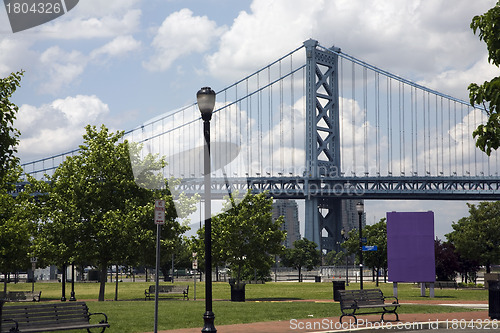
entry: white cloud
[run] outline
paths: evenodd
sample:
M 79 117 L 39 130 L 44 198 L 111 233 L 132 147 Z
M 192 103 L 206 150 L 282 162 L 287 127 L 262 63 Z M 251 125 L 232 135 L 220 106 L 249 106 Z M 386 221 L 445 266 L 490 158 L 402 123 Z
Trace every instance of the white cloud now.
M 133 9 L 126 12 L 121 16 L 116 14 L 112 14 L 104 16 L 91 16 L 77 17 L 70 20 L 55 20 L 54 23 L 45 24 L 41 26 L 41 35 L 48 39 L 82 39 L 105 38 L 111 38 L 125 34 L 130 34 L 136 31 L 140 24 L 141 10 Z
M 471 67 L 465 70 L 453 69 L 444 71 L 426 81 L 420 81 L 419 84 L 439 91 L 440 92 L 468 101 L 468 92 L 467 88 L 470 83 L 474 82 L 481 85 L 485 80 L 490 80 L 499 74 L 498 68 L 488 63 L 487 59 L 487 55 L 486 54 Z
M 70 52 L 66 52 L 57 46 L 54 46 L 49 48 L 40 55 L 40 66 L 48 76 L 43 78 L 44 82 L 40 86 L 41 92 L 45 93 L 54 94 L 58 93 L 61 88 L 70 84 L 78 77 L 82 74 L 87 64 L 87 57 L 82 54 L 78 51 L 74 50 Z
M 76 148 L 81 141 L 84 131 L 84 127 L 88 124 L 93 124 L 97 125 L 109 111 L 108 105 L 102 102 L 98 97 L 94 96 L 76 95 L 78 96 L 54 100 L 52 103 L 43 105 L 39 107 L 23 104 L 20 108 L 16 122 L 16 126 L 21 132 L 19 151 L 21 158 L 28 155 L 33 158 L 34 153 L 44 157 L 52 155 Z
M 318 24 L 317 18 L 321 17 L 326 1 L 300 1 L 280 0 L 276 1 L 256 0 L 252 4 L 251 13 L 241 12 L 229 30 L 222 35 L 220 47 L 218 51 L 207 57 L 207 63 L 211 74 L 218 77 L 238 79 L 252 71 L 274 60 L 278 57 L 298 46 L 312 35 Z
M 96 49 L 91 52 L 90 57 L 93 58 L 100 56 L 118 57 L 130 52 L 137 50 L 141 46 L 141 42 L 135 39 L 132 36 L 128 35 L 126 36 L 119 36 L 103 46 Z
M 163 22 L 151 44 L 155 51 L 155 54 L 148 61 L 143 63 L 143 66 L 150 71 L 162 71 L 168 69 L 174 61 L 183 56 L 188 55 L 194 52 L 201 53 L 207 51 L 215 40 L 225 29 L 217 26 L 216 22 L 210 20 L 205 16 L 193 16 L 193 12 L 188 9 L 183 9 L 168 16 Z
M 23 40 L 12 37 L 13 38 L 8 37 L 4 39 L 0 39 L 0 77 L 4 77 L 8 75 L 12 72 L 15 72 L 21 70 L 29 70 L 34 62 L 36 62 L 37 54 L 30 49 L 30 44 L 32 43 Z
M 212 75 L 230 80 L 238 79 L 274 60 L 279 56 L 293 49 L 309 38 L 317 39 L 323 46 L 329 47 L 334 44 L 350 54 L 394 73 L 425 80 L 434 77 L 444 71 L 453 69 L 464 71 L 485 54 L 485 48 L 468 27 L 473 16 L 484 12 L 492 6 L 491 1 L 479 0 L 472 3 L 468 0 L 456 0 L 451 8 L 447 1 L 437 0 L 432 2 L 407 0 L 389 2 L 384 0 L 364 1 L 341 0 L 331 1 L 280 0 L 271 1 L 254 0 L 250 12 L 241 12 L 228 31 L 222 35 L 220 47 L 218 51 L 207 57 L 207 65 Z

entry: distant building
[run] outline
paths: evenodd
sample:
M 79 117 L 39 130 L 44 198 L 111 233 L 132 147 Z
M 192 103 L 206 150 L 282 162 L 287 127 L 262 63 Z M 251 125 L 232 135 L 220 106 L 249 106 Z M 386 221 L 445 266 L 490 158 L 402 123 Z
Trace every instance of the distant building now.
M 359 218 L 358 213 L 356 209 L 356 205 L 359 201 L 364 202 L 363 200 L 356 199 L 358 200 L 342 200 L 342 229 L 344 229 L 346 233 L 353 229 L 358 229 L 359 225 Z M 362 227 L 364 228 L 366 225 L 366 213 L 363 213 L 362 220 Z
M 273 204 L 273 210 L 272 212 L 274 221 L 275 220 L 282 216 L 284 217 L 284 222 L 281 229 L 287 232 L 287 236 L 285 240 L 283 245 L 287 248 L 293 247 L 293 242 L 297 240 L 301 239 L 299 222 L 298 213 L 298 207 L 297 202 L 293 200 L 283 199 L 277 199 Z

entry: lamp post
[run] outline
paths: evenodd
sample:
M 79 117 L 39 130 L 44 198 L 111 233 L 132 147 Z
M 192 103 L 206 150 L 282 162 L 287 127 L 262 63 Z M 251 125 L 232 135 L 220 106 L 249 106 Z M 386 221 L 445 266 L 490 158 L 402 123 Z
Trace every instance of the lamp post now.
M 347 249 L 344 249 L 346 260 L 346 286 L 349 286 L 349 282 L 348 267 L 348 258 Z M 348 240 L 348 237 L 345 235 L 347 234 L 345 230 L 346 229 L 342 229 L 341 231 L 341 235 L 343 239 L 344 242 Z
M 360 290 L 364 289 L 363 288 L 363 261 L 362 240 L 362 218 L 364 211 L 364 205 L 362 201 L 359 201 L 356 205 L 356 209 L 358 213 L 359 219 L 359 251 L 360 265 L 359 263 L 360 271 Z
M 217 332 L 214 323 L 215 316 L 212 310 L 212 266 L 211 235 L 211 177 L 210 154 L 210 122 L 215 104 L 215 92 L 209 87 L 202 87 L 197 93 L 197 102 L 203 121 L 203 130 L 205 142 L 204 157 L 204 180 L 205 202 L 205 289 L 206 297 L 205 305 L 206 309 L 203 316 L 204 320 L 204 326 L 201 332 Z

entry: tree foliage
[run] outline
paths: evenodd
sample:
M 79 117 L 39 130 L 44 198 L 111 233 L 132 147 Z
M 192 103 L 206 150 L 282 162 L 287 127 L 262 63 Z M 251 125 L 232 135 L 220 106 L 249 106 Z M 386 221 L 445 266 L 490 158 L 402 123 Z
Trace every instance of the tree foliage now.
M 229 198 L 225 204 L 228 210 L 212 218 L 212 261 L 215 266 L 219 266 L 225 263 L 230 268 L 232 277 L 238 285 L 244 278 L 252 276 L 255 269 L 260 272 L 260 277 L 264 274 L 268 275 L 273 264 L 275 255 L 279 255 L 283 249 L 282 243 L 285 239 L 286 233 L 280 229 L 284 217 L 273 220 L 272 215 L 273 198 L 268 198 L 266 192 L 254 195 L 249 192 L 243 199 L 236 200 Z M 199 258 L 204 258 L 204 227 L 198 230 L 198 242 L 196 242 L 196 251 Z
M 498 112 L 500 105 L 500 77 L 496 77 L 489 81 L 485 81 L 481 86 L 476 83 L 471 83 L 468 88 L 471 106 L 482 104 L 488 115 L 487 123 L 479 125 L 473 133 L 473 137 L 477 138 L 476 145 L 488 155 L 490 155 L 492 150 L 496 150 L 500 145 L 500 120 Z M 500 66 L 500 25 L 497 23 L 500 22 L 500 1 L 498 1 L 495 6 L 482 15 L 475 16 L 470 25 L 473 32 L 478 34 L 480 39 L 486 43 L 488 51 L 488 61 L 492 64 L 498 67 Z
M 377 246 L 377 251 L 367 251 L 363 252 L 363 265 L 375 270 L 377 274 L 376 283 L 378 287 L 379 280 L 378 280 L 380 269 L 386 270 L 388 265 L 387 260 L 387 227 L 386 218 L 382 218 L 380 221 L 372 225 L 366 225 L 362 232 L 363 237 L 367 239 L 366 245 Z M 355 254 L 358 263 L 360 262 L 359 257 L 359 230 L 354 229 L 349 232 L 349 238 L 341 245 L 348 250 L 348 254 Z
M 19 86 L 23 72 L 16 72 L 7 77 L 0 80 L 0 271 L 5 274 L 22 269 L 26 269 L 29 264 L 29 257 L 31 249 L 31 220 L 29 206 L 33 199 L 26 193 L 20 193 L 15 197 L 11 196 L 15 183 L 19 181 L 22 171 L 19 165 L 19 158 L 15 155 L 20 133 L 14 126 L 18 108 L 10 99 Z M 6 289 L 6 278 L 4 288 Z
M 437 281 L 451 281 L 455 279 L 457 271 L 460 269 L 459 264 L 459 257 L 455 250 L 454 245 L 450 242 L 443 242 L 437 238 L 434 243 L 435 245 L 435 267 L 436 277 Z
M 294 241 L 293 248 L 286 249 L 283 256 L 282 261 L 283 265 L 287 267 L 291 267 L 298 270 L 299 278 L 299 282 L 302 282 L 302 278 L 301 274 L 302 268 L 309 270 L 311 270 L 321 264 L 321 252 L 317 248 L 318 245 L 316 243 L 305 238 L 298 240 Z
M 0 80 L 0 181 L 3 187 L 4 186 L 10 183 L 12 179 L 5 180 L 6 175 L 13 175 L 9 171 L 16 167 L 20 160 L 14 155 L 17 151 L 18 138 L 20 133 L 14 126 L 14 122 L 18 111 L 18 107 L 10 99 L 16 90 L 20 85 L 21 77 L 24 73 L 22 70 L 21 72 L 11 73 L 11 75 Z
M 138 186 L 135 181 L 131 165 L 131 159 L 138 159 L 139 147 L 129 145 L 127 141 L 120 142 L 124 132 L 110 133 L 104 125 L 99 130 L 94 126 L 87 126 L 83 144 L 78 154 L 64 160 L 51 177 L 44 191 L 47 195 L 41 199 L 41 206 L 44 213 L 39 225 L 36 241 L 36 253 L 54 263 L 60 265 L 71 262 L 96 266 L 101 272 L 99 300 L 103 302 L 107 268 L 113 263 L 132 264 L 154 262 L 156 238 L 156 227 L 153 222 L 154 199 L 164 199 L 166 203 L 166 223 L 162 229 L 161 240 L 164 247 L 173 246 L 187 228 L 176 221 L 177 213 L 167 189 L 154 191 Z M 143 171 L 143 178 L 159 176 L 153 170 L 155 164 L 149 163 L 151 169 Z M 161 167 L 163 162 L 159 160 L 155 167 Z
M 452 224 L 453 231 L 445 236 L 453 243 L 458 253 L 465 259 L 476 260 L 481 265 L 485 265 L 488 273 L 492 264 L 496 264 L 500 262 L 500 202 L 482 202 L 477 206 L 473 204 L 467 204 L 469 208 L 469 216 L 461 219 L 457 222 Z

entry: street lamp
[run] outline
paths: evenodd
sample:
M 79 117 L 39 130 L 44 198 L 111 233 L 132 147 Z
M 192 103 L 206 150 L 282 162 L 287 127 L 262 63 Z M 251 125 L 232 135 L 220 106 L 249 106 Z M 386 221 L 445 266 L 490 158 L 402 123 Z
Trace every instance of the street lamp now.
M 203 121 L 203 130 L 205 142 L 204 157 L 204 180 L 205 202 L 205 269 L 206 281 L 205 285 L 206 301 L 206 310 L 203 316 L 204 320 L 204 326 L 201 332 L 217 332 L 214 323 L 215 316 L 212 310 L 212 262 L 211 239 L 211 187 L 210 144 L 210 122 L 215 104 L 215 99 L 216 93 L 209 87 L 202 87 L 197 93 L 197 102 Z
M 349 286 L 349 282 L 348 265 L 348 258 L 347 249 L 344 249 L 344 251 L 346 259 L 346 286 Z M 348 237 L 345 235 L 347 234 L 345 230 L 346 229 L 342 229 L 341 231 L 341 235 L 343 239 L 344 242 L 348 240 Z
M 358 213 L 359 219 L 359 251 L 360 265 L 359 263 L 360 271 L 360 290 L 364 289 L 363 288 L 363 264 L 362 237 L 362 218 L 364 211 L 364 205 L 362 201 L 359 201 L 356 205 L 356 209 Z

